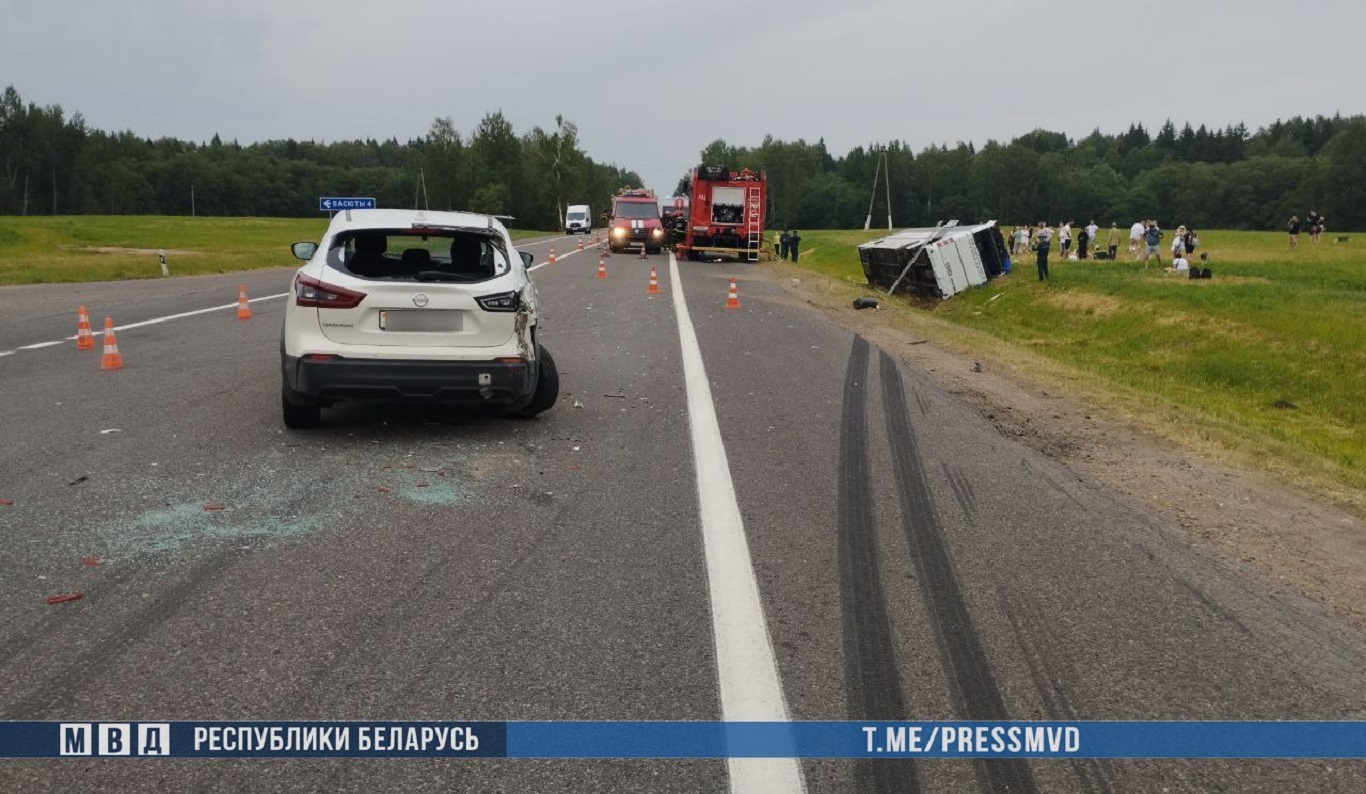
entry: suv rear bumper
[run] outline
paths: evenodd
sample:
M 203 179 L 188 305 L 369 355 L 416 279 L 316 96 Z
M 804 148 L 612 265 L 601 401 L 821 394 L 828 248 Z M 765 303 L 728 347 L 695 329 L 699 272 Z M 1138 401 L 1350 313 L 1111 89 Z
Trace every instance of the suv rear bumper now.
M 311 403 L 337 401 L 400 402 L 504 406 L 516 406 L 529 400 L 535 389 L 535 368 L 530 362 L 388 360 L 338 358 L 320 359 L 302 358 L 285 355 L 282 359 L 282 372 L 287 392 L 292 401 Z M 486 383 L 481 383 L 481 376 L 487 376 Z

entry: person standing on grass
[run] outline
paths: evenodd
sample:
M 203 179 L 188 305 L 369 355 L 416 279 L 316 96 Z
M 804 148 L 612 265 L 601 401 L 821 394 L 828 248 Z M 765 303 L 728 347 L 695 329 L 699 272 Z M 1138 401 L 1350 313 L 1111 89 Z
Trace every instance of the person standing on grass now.
M 1115 222 L 1112 221 L 1112 226 L 1108 233 L 1107 244 L 1108 258 L 1112 261 L 1117 258 L 1117 253 L 1120 241 L 1120 233 Z
M 1312 241 L 1318 242 L 1318 229 L 1320 222 L 1320 217 L 1316 210 L 1311 209 L 1307 215 L 1304 224 L 1304 231 L 1308 233 Z
M 1058 230 L 1058 235 L 1060 246 L 1060 258 L 1066 260 L 1070 252 L 1072 240 L 1071 227 L 1071 221 L 1060 222 Z
M 1084 227 L 1078 235 L 1078 260 L 1086 260 L 1088 256 L 1088 248 L 1091 238 L 1088 227 Z
M 1101 249 L 1098 237 L 1100 230 L 1093 218 L 1085 229 L 1092 251 L 1097 252 Z
M 1187 231 L 1185 225 L 1180 225 L 1177 229 L 1170 247 L 1173 260 L 1183 258 L 1186 253 L 1186 247 Z
M 779 258 L 783 261 L 787 261 L 791 234 L 790 230 L 784 230 L 779 238 Z
M 1138 261 L 1140 253 L 1140 246 L 1147 227 L 1146 221 L 1137 221 L 1130 227 L 1130 233 L 1128 253 L 1134 255 L 1134 261 Z
M 1037 267 L 1039 281 L 1049 281 L 1048 264 L 1048 256 L 1051 245 L 1052 233 L 1045 221 L 1040 221 L 1034 236 L 1034 246 L 1037 256 Z
M 1301 225 L 1297 215 L 1292 215 L 1287 225 L 1289 236 L 1290 249 L 1294 251 L 1297 247 L 1298 239 L 1301 229 Z
M 800 234 L 794 230 L 789 234 L 789 252 L 791 257 L 791 261 L 795 264 L 798 262 L 799 254 Z
M 1162 267 L 1160 252 L 1160 241 L 1163 235 L 1157 221 L 1154 219 L 1148 222 L 1149 224 L 1144 236 L 1145 249 L 1143 258 L 1144 270 L 1147 269 L 1151 257 L 1156 256 L 1158 267 Z

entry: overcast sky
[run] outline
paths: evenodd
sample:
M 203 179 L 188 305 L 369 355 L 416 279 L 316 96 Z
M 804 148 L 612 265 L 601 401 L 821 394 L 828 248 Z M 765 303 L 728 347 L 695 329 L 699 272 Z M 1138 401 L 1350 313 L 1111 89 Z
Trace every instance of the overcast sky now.
M 90 127 L 207 142 L 215 134 L 244 143 L 268 139 L 416 138 L 425 134 L 436 117 L 449 117 L 466 136 L 487 112 L 502 110 L 520 135 L 535 126 L 552 129 L 557 113 L 578 124 L 583 147 L 592 158 L 636 170 L 651 187 L 667 194 L 711 140 L 755 146 L 768 134 L 786 140 L 824 138 L 833 155 L 876 141 L 902 138 L 918 150 L 931 143 L 1005 141 L 1041 126 L 1079 139 L 1095 128 L 1118 133 L 1137 120 L 1154 132 L 1167 118 L 1219 127 L 1243 121 L 1253 130 L 1280 117 L 1365 113 L 1366 5 L 1358 2 L 1272 3 L 1265 0 L 1153 0 L 1125 3 L 1073 0 L 957 0 L 953 2 L 756 0 L 489 2 L 457 0 L 103 0 L 0 0 L 0 84 L 13 84 L 26 101 L 82 112 Z

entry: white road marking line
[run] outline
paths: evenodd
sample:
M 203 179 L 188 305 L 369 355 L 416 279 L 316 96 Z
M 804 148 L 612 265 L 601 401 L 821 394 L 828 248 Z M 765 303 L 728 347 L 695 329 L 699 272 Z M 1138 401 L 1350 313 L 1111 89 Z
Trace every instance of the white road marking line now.
M 581 251 L 576 249 L 570 251 L 563 255 L 557 255 L 556 260 L 557 265 L 560 260 L 566 259 L 576 254 L 585 252 L 601 245 L 600 242 L 585 246 Z M 547 260 L 528 268 L 528 272 L 536 270 L 551 263 Z
M 730 721 L 789 721 L 789 717 L 766 621 L 704 363 L 683 294 L 676 257 L 670 251 L 669 264 L 674 307 L 679 331 L 706 561 L 723 720 Z M 732 794 L 800 794 L 806 790 L 798 763 L 795 758 L 747 758 L 727 760 Z
M 239 304 L 235 301 L 229 304 L 165 316 L 144 321 L 114 327 L 115 332 L 157 324 L 169 321 L 223 310 L 236 308 Z M 19 347 L 17 350 L 30 350 L 56 346 L 77 339 L 76 335 L 71 335 L 61 340 L 39 343 Z M 248 299 L 249 303 L 286 297 L 293 293 L 280 293 L 271 295 Z M 17 351 L 0 351 L 0 357 L 12 355 Z M 103 328 L 92 333 L 93 336 L 101 336 L 105 333 Z

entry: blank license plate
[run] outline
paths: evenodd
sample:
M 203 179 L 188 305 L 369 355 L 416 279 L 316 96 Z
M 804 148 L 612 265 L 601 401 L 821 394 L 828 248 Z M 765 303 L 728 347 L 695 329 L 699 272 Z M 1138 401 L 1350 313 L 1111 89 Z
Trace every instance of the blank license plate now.
M 381 330 L 397 332 L 425 332 L 452 333 L 461 331 L 461 312 L 452 310 L 390 310 L 379 312 L 379 323 Z

